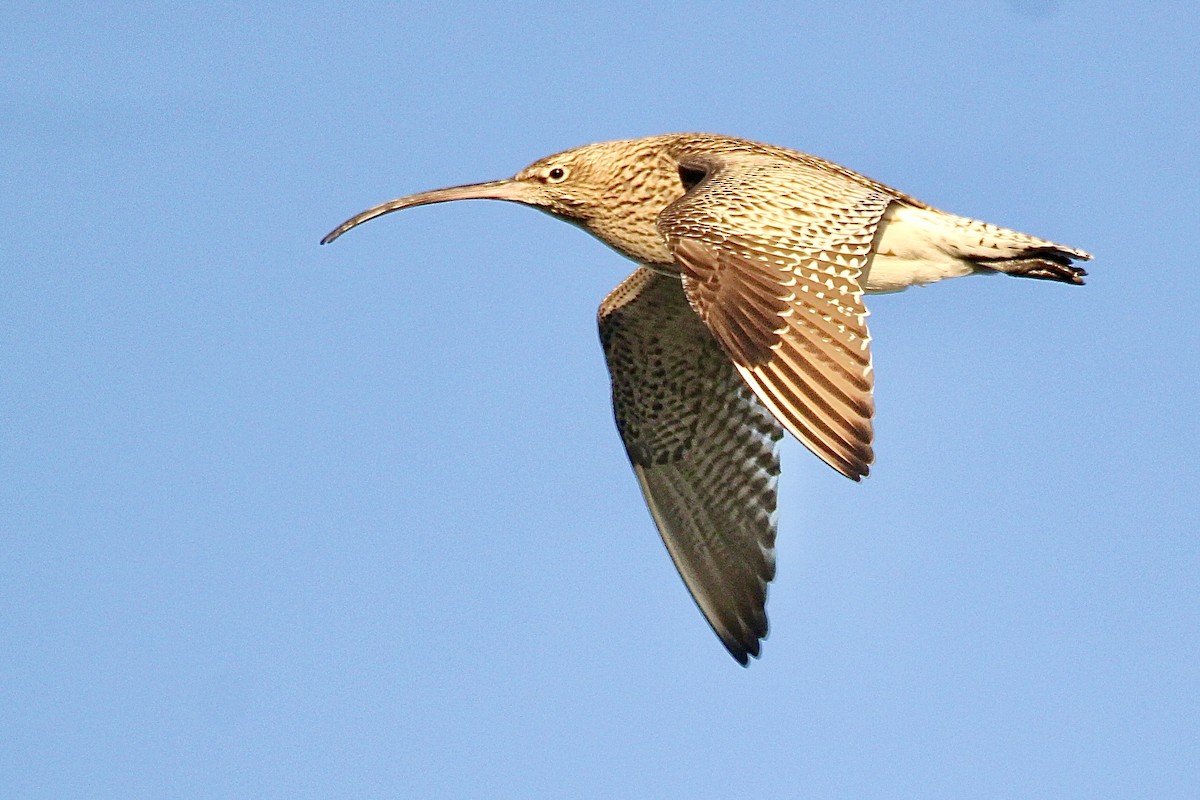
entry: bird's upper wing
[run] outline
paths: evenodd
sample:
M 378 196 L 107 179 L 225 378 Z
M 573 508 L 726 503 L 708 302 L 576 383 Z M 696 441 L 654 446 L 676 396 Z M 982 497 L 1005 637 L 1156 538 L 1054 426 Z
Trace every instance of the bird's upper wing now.
M 600 335 L 612 381 L 612 396 L 617 427 L 660 533 L 691 595 L 731 654 L 743 664 L 760 653 L 759 640 L 767 635 L 766 590 L 775 573 L 776 485 L 779 468 L 777 446 L 784 432 L 742 380 L 714 338 L 689 305 L 678 278 L 639 268 L 606 298 L 599 309 Z
M 872 452 L 873 381 L 865 307 L 858 278 L 868 260 L 879 221 L 893 197 L 881 188 L 814 164 L 751 153 L 680 156 L 681 175 L 703 178 L 659 215 L 658 224 L 679 265 L 687 298 L 731 359 L 743 378 L 784 427 L 836 470 L 856 481 L 868 473 Z

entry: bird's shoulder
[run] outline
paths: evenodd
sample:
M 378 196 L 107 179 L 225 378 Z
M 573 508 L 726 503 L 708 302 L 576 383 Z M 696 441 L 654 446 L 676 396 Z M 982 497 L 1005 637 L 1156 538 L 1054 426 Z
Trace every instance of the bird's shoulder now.
M 707 171 L 753 165 L 763 166 L 775 161 L 783 169 L 790 168 L 825 183 L 884 194 L 896 202 L 918 208 L 931 208 L 928 204 L 888 185 L 834 162 L 800 151 L 741 138 L 705 133 L 683 133 L 666 135 L 663 142 L 669 154 L 682 166 L 693 165 Z

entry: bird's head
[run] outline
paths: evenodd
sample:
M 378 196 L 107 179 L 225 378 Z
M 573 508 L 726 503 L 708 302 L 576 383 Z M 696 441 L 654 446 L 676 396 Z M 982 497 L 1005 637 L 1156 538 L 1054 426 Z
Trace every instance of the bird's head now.
M 398 198 L 365 211 L 349 219 L 325 237 L 321 243 L 329 243 L 353 227 L 384 214 L 414 206 L 468 199 L 494 199 L 526 204 L 580 226 L 625 255 L 642 263 L 671 264 L 671 256 L 655 224 L 659 213 L 687 190 L 677 164 L 667 151 L 667 136 L 592 144 L 539 159 L 508 179 L 440 189 Z

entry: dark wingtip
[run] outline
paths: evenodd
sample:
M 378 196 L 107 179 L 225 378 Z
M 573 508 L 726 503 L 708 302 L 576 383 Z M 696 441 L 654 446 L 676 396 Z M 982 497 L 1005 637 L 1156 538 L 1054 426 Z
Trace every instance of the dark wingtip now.
M 730 643 L 726 643 L 727 650 L 734 659 L 745 669 L 749 666 L 751 653 L 745 648 Z M 756 658 L 759 656 L 758 652 L 752 653 Z
M 750 665 L 751 657 L 757 659 L 761 657 L 761 650 L 762 640 L 766 635 L 765 629 L 760 632 L 750 632 L 744 641 L 730 640 L 722 638 L 722 642 L 731 656 L 744 668 Z
M 847 478 L 855 482 L 860 482 L 870 474 L 870 464 L 873 459 L 873 454 L 871 454 L 870 460 L 864 459 L 849 463 L 845 469 L 835 466 L 834 469 Z

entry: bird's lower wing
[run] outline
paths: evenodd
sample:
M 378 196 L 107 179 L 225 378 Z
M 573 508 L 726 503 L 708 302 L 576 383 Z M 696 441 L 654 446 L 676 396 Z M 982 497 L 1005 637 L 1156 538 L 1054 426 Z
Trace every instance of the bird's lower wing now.
M 754 392 L 785 428 L 836 470 L 856 481 L 868 473 L 872 459 L 873 378 L 865 307 L 858 278 L 869 259 L 877 225 L 893 198 L 875 187 L 808 164 L 742 154 L 681 160 L 682 167 L 706 176 L 659 216 L 659 225 L 681 271 L 686 296 Z
M 611 376 L 615 419 L 629 457 L 664 543 L 695 601 L 731 654 L 743 664 L 760 653 L 760 640 L 768 633 L 765 606 L 767 586 L 774 576 L 776 483 L 779 472 L 778 443 L 784 432 L 742 380 L 725 353 L 690 306 L 678 278 L 640 268 L 606 298 L 599 311 L 600 335 Z

